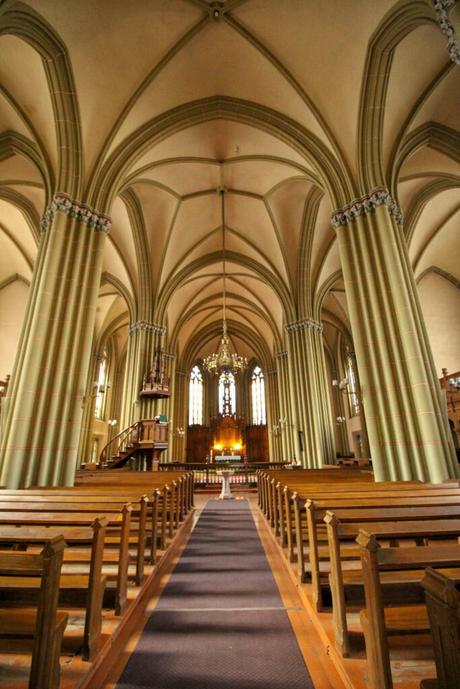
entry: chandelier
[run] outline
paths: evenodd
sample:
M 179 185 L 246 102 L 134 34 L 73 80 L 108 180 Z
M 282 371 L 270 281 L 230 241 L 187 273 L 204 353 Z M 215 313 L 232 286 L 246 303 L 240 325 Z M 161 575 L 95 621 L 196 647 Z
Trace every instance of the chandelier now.
M 219 375 L 223 373 L 232 373 L 236 376 L 248 366 L 247 358 L 239 355 L 235 352 L 232 352 L 230 341 L 227 333 L 226 312 L 226 272 L 225 249 L 225 210 L 224 195 L 226 190 L 222 184 L 218 190 L 217 190 L 221 197 L 222 233 L 222 251 L 223 273 L 223 320 L 222 327 L 223 333 L 216 352 L 208 356 L 203 359 L 203 364 L 206 370 L 215 375 Z

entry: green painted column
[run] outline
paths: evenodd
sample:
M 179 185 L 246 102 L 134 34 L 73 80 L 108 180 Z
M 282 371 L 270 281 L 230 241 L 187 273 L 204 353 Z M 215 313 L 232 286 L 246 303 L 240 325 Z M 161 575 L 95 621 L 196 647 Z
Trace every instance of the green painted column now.
M 185 462 L 185 451 L 187 439 L 187 432 L 188 420 L 187 416 L 188 402 L 188 374 L 184 371 L 177 368 L 175 370 L 174 395 L 172 401 L 172 406 L 171 431 L 170 438 L 172 442 L 171 455 L 171 461 Z M 184 435 L 179 434 L 177 429 L 184 429 Z
M 92 430 L 94 425 L 96 397 L 94 393 L 94 381 L 96 381 L 100 362 L 102 357 L 99 352 L 93 351 L 90 361 L 86 384 L 86 388 L 83 403 L 83 408 L 78 457 L 78 466 L 91 460 L 92 440 Z
M 333 425 L 335 421 L 333 413 L 329 391 L 329 384 L 327 372 L 322 331 L 322 324 L 318 327 L 317 325 L 310 329 L 310 336 L 313 360 L 313 369 L 315 373 L 316 380 L 315 381 L 319 406 L 321 443 L 322 449 L 323 460 L 325 464 L 335 464 L 336 454 L 334 430 Z
M 141 398 L 139 394 L 141 390 L 143 377 L 151 369 L 157 347 L 161 345 L 161 339 L 165 331 L 164 326 L 144 320 L 139 320 L 129 325 L 129 336 L 127 354 L 125 382 L 123 396 L 120 431 L 138 420 L 153 418 L 156 412 L 156 400 L 149 398 Z
M 317 468 L 326 463 L 333 463 L 335 456 L 331 415 L 327 395 L 324 355 L 322 349 L 322 327 L 320 323 L 311 318 L 303 318 L 285 326 L 289 341 L 289 349 L 292 370 L 291 379 L 295 391 L 294 398 L 297 405 L 296 413 L 298 428 L 302 434 L 302 463 L 308 468 Z
M 332 215 L 332 224 L 337 233 L 358 368 L 372 460 L 377 480 L 417 479 L 438 482 L 458 475 L 458 467 L 442 409 L 441 395 L 403 233 L 401 212 L 385 188 L 377 188 Z
M 294 419 L 293 402 L 294 402 L 289 373 L 288 354 L 287 350 L 277 351 L 275 355 L 277 367 L 280 405 L 280 414 L 275 425 L 280 435 L 281 443 L 281 461 L 293 461 L 295 458 L 300 460 L 300 454 L 296 454 L 296 448 L 295 439 L 296 433 Z
M 7 415 L 0 454 L 0 484 L 13 488 L 26 487 L 33 484 L 48 485 L 72 485 L 74 481 L 86 383 L 90 359 L 105 237 L 110 228 L 110 219 L 62 193 L 57 193 L 44 216 L 42 223 L 43 234 L 35 267 L 25 319 L 9 391 Z
M 280 462 L 282 459 L 281 434 L 279 426 L 279 421 L 281 413 L 280 408 L 279 393 L 279 389 L 276 369 L 271 369 L 266 371 L 266 395 L 267 427 L 269 443 L 269 457 L 271 462 Z
M 169 352 L 163 352 L 163 356 L 165 361 L 165 374 L 169 381 L 169 385 L 170 397 L 157 400 L 156 413 L 167 416 L 169 424 L 168 449 L 163 452 L 161 456 L 161 462 L 167 462 L 172 461 L 172 457 L 171 453 L 172 449 L 171 444 L 173 431 L 171 422 L 173 411 L 173 401 L 175 393 L 175 386 L 176 378 L 175 374 L 176 362 L 176 356 Z

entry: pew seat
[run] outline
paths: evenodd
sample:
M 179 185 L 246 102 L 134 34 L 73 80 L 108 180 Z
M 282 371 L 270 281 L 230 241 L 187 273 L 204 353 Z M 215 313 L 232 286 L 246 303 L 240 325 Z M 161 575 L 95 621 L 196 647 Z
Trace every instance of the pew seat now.
M 68 619 L 68 614 L 57 610 L 60 573 L 63 554 L 66 544 L 62 536 L 57 536 L 48 541 L 39 555 L 13 551 L 9 553 L 1 552 L 0 557 L 0 576 L 11 579 L 27 577 L 36 577 L 40 585 L 36 608 L 32 609 L 0 608 L 0 651 L 8 653 L 15 652 L 17 642 L 31 654 L 31 666 L 29 680 L 29 689 L 58 689 L 60 682 L 60 665 L 59 661 L 63 635 Z

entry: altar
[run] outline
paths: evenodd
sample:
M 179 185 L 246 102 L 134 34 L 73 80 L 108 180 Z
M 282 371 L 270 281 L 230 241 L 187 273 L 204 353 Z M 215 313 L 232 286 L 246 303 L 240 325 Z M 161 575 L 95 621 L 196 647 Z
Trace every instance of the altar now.
M 215 455 L 214 458 L 216 464 L 225 463 L 239 463 L 243 460 L 241 455 Z

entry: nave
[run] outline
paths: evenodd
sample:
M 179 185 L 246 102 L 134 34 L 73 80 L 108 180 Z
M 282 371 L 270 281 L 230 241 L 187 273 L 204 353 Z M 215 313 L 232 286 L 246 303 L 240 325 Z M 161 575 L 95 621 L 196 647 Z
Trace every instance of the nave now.
M 228 689 L 232 687 L 278 689 L 288 686 L 294 689 L 313 689 L 313 684 L 296 640 L 288 615 L 303 613 L 300 606 L 287 606 L 282 600 L 259 538 L 248 501 L 244 498 L 222 501 L 211 499 L 206 501 L 191 536 L 147 622 L 137 643 L 116 685 L 118 689 Z
M 314 689 L 460 689 L 460 606 L 460 485 L 455 479 L 437 485 L 415 481 L 375 482 L 372 470 L 338 467 L 315 470 L 269 469 L 257 472 L 257 490 L 234 485 L 233 499 L 219 500 L 216 493 L 194 490 L 193 472 L 104 470 L 78 472 L 73 488 L 0 489 L 0 689 L 225 689 L 291 688 Z

